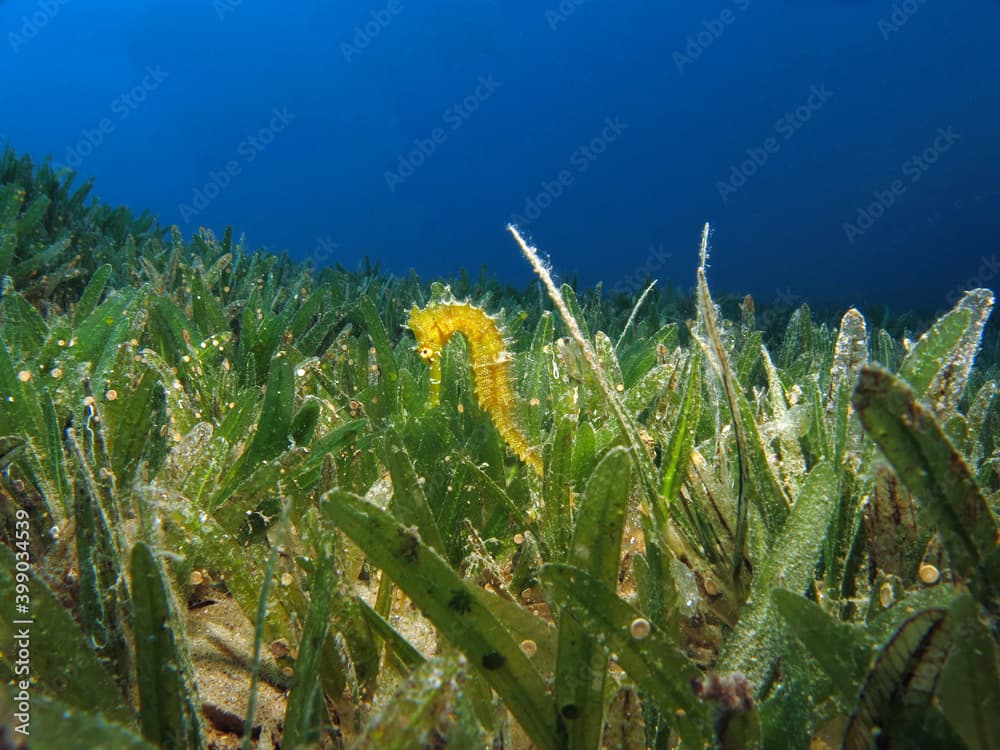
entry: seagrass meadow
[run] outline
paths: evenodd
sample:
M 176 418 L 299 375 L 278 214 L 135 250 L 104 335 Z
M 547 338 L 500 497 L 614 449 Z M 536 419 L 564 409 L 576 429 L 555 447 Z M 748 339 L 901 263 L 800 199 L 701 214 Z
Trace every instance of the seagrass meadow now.
M 188 240 L 149 217 L 88 200 L 89 187 L 6 149 L 0 166 L 0 747 L 63 748 L 765 748 L 995 748 L 1000 740 L 998 503 L 1000 499 L 1000 420 L 992 292 L 971 289 L 939 320 L 771 309 L 748 298 L 712 300 L 705 271 L 708 233 L 691 248 L 692 292 L 652 287 L 632 297 L 557 285 L 514 227 L 511 243 L 539 272 L 539 283 L 523 293 L 462 274 L 445 283 L 386 276 L 377 267 L 312 269 L 202 229 Z

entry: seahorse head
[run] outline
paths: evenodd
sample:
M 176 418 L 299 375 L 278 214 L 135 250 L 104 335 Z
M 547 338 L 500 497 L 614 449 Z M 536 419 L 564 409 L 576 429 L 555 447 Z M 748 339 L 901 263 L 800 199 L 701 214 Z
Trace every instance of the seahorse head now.
M 430 364 L 439 359 L 442 350 L 452 332 L 443 330 L 439 324 L 440 318 L 436 306 L 430 304 L 427 308 L 421 309 L 415 306 L 411 307 L 408 325 L 416 339 L 415 350 L 423 361 Z

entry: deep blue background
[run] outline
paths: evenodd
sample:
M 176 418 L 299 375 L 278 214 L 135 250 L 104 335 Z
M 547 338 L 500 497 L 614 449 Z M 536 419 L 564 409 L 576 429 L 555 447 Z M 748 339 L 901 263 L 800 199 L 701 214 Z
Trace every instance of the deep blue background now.
M 187 233 L 232 224 L 252 244 L 354 266 L 367 254 L 397 274 L 413 267 L 426 278 L 487 265 L 503 280 L 525 285 L 531 274 L 503 227 L 565 169 L 570 183 L 525 229 L 563 278 L 577 271 L 582 282 L 628 287 L 645 271 L 685 287 L 693 280 L 699 231 L 706 219 L 715 227 L 710 281 L 717 292 L 751 292 L 762 298 L 941 309 L 972 276 L 997 286 L 1000 227 L 1000 54 L 1000 6 L 993 0 L 906 0 L 893 20 L 893 3 L 859 0 L 565 1 L 558 20 L 559 1 L 441 0 L 310 1 L 240 0 L 7 0 L 0 5 L 0 135 L 18 150 L 76 165 L 82 176 L 95 176 L 101 199 L 152 210 Z M 885 214 L 851 243 L 843 226 L 898 179 L 903 188 Z M 772 154 L 723 201 L 719 185 L 770 137 Z M 196 216 L 182 210 L 208 184 L 232 160 L 240 170 Z M 434 139 L 441 141 L 401 184 L 386 184 L 420 140 Z M 933 147 L 939 128 L 950 129 L 959 139 L 935 152 L 936 162 L 916 171 L 910 157 Z M 794 132 L 784 116 L 808 102 L 813 86 L 830 94 Z M 625 125 L 592 160 L 578 150 L 599 136 L 607 118 Z M 275 109 L 293 116 L 267 146 L 245 140 L 270 124 Z M 479 80 L 492 81 L 461 115 L 453 108 L 475 93 Z M 366 40 L 356 35 L 381 10 Z M 102 142 L 88 150 L 103 121 Z

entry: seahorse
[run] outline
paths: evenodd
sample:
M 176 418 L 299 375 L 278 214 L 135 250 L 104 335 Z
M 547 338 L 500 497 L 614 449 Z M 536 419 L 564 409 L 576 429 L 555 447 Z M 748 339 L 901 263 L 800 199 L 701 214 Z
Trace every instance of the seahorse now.
M 497 321 L 480 308 L 465 302 L 449 301 L 428 304 L 425 308 L 411 307 L 408 325 L 416 337 L 416 352 L 430 368 L 429 400 L 432 407 L 440 404 L 441 364 L 441 351 L 455 333 L 461 333 L 468 342 L 476 394 L 480 407 L 490 415 L 498 431 L 516 455 L 540 476 L 543 472 L 541 457 L 535 448 L 530 445 L 515 417 L 516 396 L 511 383 L 510 371 L 513 355 L 507 351 L 505 340 Z

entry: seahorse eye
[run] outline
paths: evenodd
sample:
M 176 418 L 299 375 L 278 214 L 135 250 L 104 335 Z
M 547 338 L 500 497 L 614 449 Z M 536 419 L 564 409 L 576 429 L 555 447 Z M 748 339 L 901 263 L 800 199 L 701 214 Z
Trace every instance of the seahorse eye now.
M 433 359 L 434 353 L 430 347 L 424 346 L 418 350 L 418 355 L 425 361 L 429 361 Z

